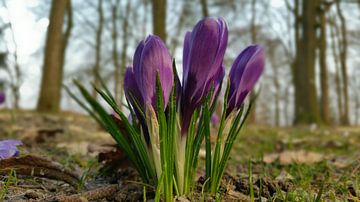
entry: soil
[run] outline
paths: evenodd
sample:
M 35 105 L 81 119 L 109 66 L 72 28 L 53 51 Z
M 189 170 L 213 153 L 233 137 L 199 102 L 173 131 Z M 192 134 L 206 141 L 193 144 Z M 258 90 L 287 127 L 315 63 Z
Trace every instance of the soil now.
M 3 201 L 145 201 L 152 201 L 154 197 L 154 187 L 142 183 L 137 173 L 123 154 L 117 148 L 111 137 L 87 116 L 71 112 L 66 112 L 60 115 L 44 115 L 24 111 L 12 113 L 11 111 L 0 111 L 0 140 L 11 138 L 22 140 L 24 144 L 21 148 L 21 156 L 16 159 L 0 162 L 0 201 L 3 193 Z M 249 144 L 241 144 L 240 148 L 235 148 L 242 152 L 237 155 L 232 156 L 227 173 L 225 173 L 221 186 L 221 193 L 215 196 L 209 196 L 202 193 L 203 177 L 203 171 L 199 170 L 197 185 L 193 193 L 187 197 L 177 197 L 175 201 L 215 201 L 219 199 L 223 201 L 251 201 L 251 186 L 255 201 L 282 200 L 287 193 L 296 193 L 299 189 L 299 185 L 306 182 L 290 171 L 294 169 L 308 169 L 312 166 L 316 168 L 311 175 L 310 190 L 306 190 L 312 197 L 316 196 L 323 185 L 326 192 L 324 196 L 329 198 L 333 191 L 342 200 L 345 194 L 349 196 L 345 199 L 356 201 L 359 188 L 355 181 L 337 189 L 330 187 L 328 177 L 332 176 L 342 183 L 342 176 L 356 176 L 360 167 L 358 161 L 348 161 L 354 157 L 350 155 L 345 156 L 337 155 L 325 160 L 330 162 L 335 161 L 334 166 L 340 167 L 336 170 L 325 167 L 326 172 L 322 172 L 321 162 L 312 162 L 309 167 L 299 167 L 295 162 L 281 163 L 281 155 L 290 147 L 288 142 L 283 143 L 283 136 L 274 142 L 273 150 L 266 153 L 278 152 L 277 159 L 270 158 L 269 162 L 258 160 L 252 160 L 252 187 L 248 175 L 248 166 L 249 156 L 253 156 L 256 151 L 245 148 L 253 142 L 270 144 L 268 140 L 261 139 L 259 136 L 251 134 L 248 139 L 240 139 Z M 323 144 L 328 148 L 330 143 L 341 152 L 345 148 L 347 152 L 351 145 L 345 147 L 336 140 L 329 140 Z M 306 148 L 307 142 L 290 145 L 293 147 Z M 357 139 L 352 140 L 350 135 L 349 140 L 359 143 Z M 300 176 L 305 178 L 303 172 Z M 348 167 L 350 172 L 346 172 Z

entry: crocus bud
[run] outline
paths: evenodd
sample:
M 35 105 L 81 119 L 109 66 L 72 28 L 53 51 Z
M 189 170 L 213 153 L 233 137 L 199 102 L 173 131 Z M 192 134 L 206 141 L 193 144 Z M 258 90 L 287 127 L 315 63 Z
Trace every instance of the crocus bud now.
M 4 141 L 0 141 L 0 160 L 4 159 L 18 156 L 20 152 L 19 151 L 17 148 L 17 146 L 22 145 L 22 142 L 17 140 L 2 140 Z
M 265 55 L 263 47 L 258 45 L 251 45 L 241 52 L 234 62 L 230 71 L 229 78 L 230 76 L 230 86 L 228 98 L 228 102 L 227 115 L 232 111 L 236 110 L 240 108 L 249 92 L 253 89 L 256 83 L 260 77 L 263 71 L 265 62 Z
M 164 106 L 166 106 L 172 89 L 173 83 L 174 77 L 173 79 L 172 60 L 171 56 L 163 41 L 158 37 L 153 35 L 149 35 L 145 40 L 141 41 L 136 50 L 133 61 L 134 75 L 140 93 L 143 101 L 142 106 L 143 108 L 149 104 L 155 108 L 156 106 L 156 76 L 158 72 L 162 86 L 164 101 Z
M 223 19 L 206 18 L 197 23 L 192 32 L 188 32 L 185 37 L 183 55 L 183 88 L 181 108 L 183 123 L 183 132 L 186 132 L 192 115 L 195 109 L 200 105 L 203 98 L 207 96 L 216 78 L 216 74 L 218 74 L 220 68 L 221 70 L 226 47 L 227 46 L 228 32 L 227 25 Z

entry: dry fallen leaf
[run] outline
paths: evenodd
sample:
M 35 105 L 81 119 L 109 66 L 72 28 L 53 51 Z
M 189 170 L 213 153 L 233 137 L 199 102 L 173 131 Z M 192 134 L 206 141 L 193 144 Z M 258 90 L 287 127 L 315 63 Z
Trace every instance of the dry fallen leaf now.
M 248 196 L 240 192 L 232 190 L 229 190 L 227 193 L 228 197 L 230 197 L 230 199 L 235 199 L 241 201 L 248 201 L 251 199 Z
M 299 151 L 285 151 L 281 153 L 280 154 L 279 158 L 280 164 L 285 165 L 294 163 L 307 164 L 311 164 L 319 162 L 323 160 L 323 155 L 321 154 L 309 151 L 301 150 L 297 150 Z
M 268 163 L 266 164 L 270 164 L 274 162 L 279 158 L 279 154 L 277 153 L 270 153 L 272 154 L 268 154 L 263 157 L 263 162 Z
M 273 153 L 265 155 L 263 159 L 264 162 L 269 164 L 275 162 L 277 159 L 281 165 L 286 165 L 294 163 L 307 164 L 311 164 L 319 162 L 323 160 L 324 156 L 321 154 L 309 151 L 301 150 L 297 150 L 299 151 L 284 151 L 280 153 Z

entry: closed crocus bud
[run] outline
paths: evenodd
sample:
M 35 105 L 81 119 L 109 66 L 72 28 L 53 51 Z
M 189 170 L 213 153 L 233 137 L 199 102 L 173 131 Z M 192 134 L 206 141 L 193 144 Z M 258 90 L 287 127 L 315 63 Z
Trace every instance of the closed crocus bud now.
M 4 141 L 0 141 L 0 160 L 4 159 L 18 156 L 20 152 L 19 151 L 17 148 L 17 146 L 22 145 L 22 142 L 17 140 L 2 140 Z
M 265 59 L 265 53 L 263 47 L 258 45 L 251 45 L 241 52 L 234 62 L 230 71 L 229 78 L 230 76 L 230 86 L 228 98 L 228 103 L 227 116 L 232 111 L 236 110 L 240 108 L 249 92 L 253 89 L 256 83 L 260 77 L 264 69 Z
M 170 54 L 168 50 L 163 42 L 159 37 L 153 35 L 149 35 L 145 40 L 141 41 L 137 48 L 135 52 L 133 63 L 133 70 L 135 79 L 143 101 L 142 105 L 144 107 L 148 105 L 152 105 L 155 110 L 156 104 L 156 76 L 158 72 L 161 83 L 163 92 L 164 102 L 164 106 L 167 105 L 172 88 L 174 79 L 173 75 L 172 64 L 172 59 Z
M 207 96 L 216 78 L 216 74 L 219 74 L 219 69 L 221 69 L 226 47 L 227 46 L 228 32 L 227 25 L 223 19 L 206 18 L 197 23 L 192 32 L 187 32 L 184 40 L 183 61 L 183 86 L 181 102 L 181 108 L 183 123 L 183 133 L 186 132 L 192 115 L 195 109 L 200 105 L 203 98 Z

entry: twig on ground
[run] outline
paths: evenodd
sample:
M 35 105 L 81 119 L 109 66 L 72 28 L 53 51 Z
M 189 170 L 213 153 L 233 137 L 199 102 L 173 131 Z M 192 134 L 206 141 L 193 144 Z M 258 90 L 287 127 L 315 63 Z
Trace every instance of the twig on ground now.
M 57 196 L 51 200 L 62 202 L 60 201 L 66 201 L 77 202 L 77 201 L 81 202 L 85 200 L 86 201 L 98 200 L 100 199 L 107 198 L 115 194 L 119 189 L 118 185 L 108 185 L 110 186 L 98 188 L 96 189 L 81 193 L 68 196 L 69 195 L 65 195 Z
M 25 156 L 16 158 L 12 158 L 1 160 L 0 167 L 0 175 L 8 175 L 12 169 L 15 171 L 17 175 L 33 176 L 63 181 L 67 183 L 77 189 L 79 182 L 79 177 L 75 174 L 63 169 L 61 166 L 56 163 L 43 158 L 38 157 L 29 155 Z

